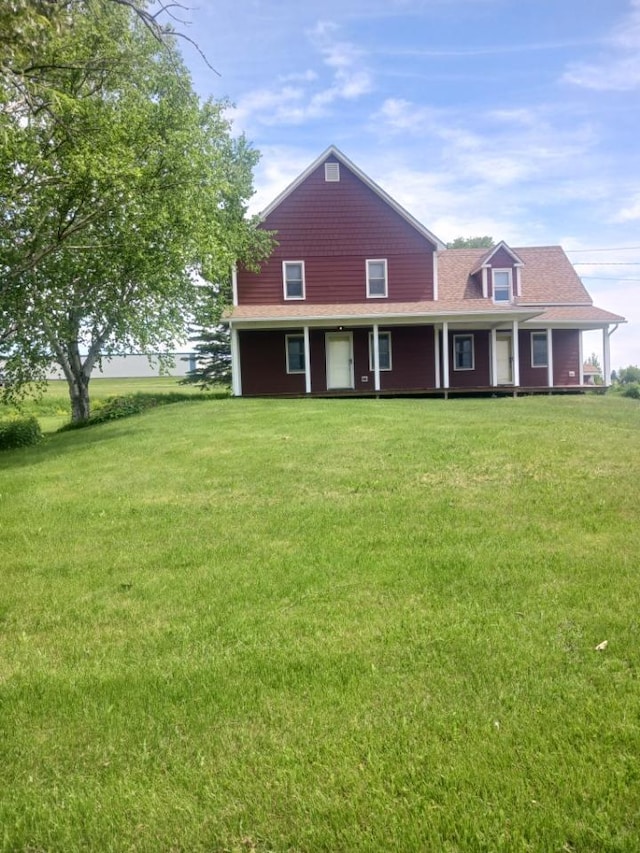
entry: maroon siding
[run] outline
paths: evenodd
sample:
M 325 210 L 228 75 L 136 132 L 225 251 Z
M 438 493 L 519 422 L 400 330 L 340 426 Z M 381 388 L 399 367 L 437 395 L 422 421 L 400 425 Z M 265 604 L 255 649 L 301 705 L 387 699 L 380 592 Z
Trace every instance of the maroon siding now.
M 433 298 L 433 245 L 346 167 L 340 163 L 340 182 L 324 181 L 323 163 L 265 219 L 262 228 L 275 232 L 278 243 L 259 273 L 238 270 L 238 304 L 284 304 L 282 272 L 282 260 L 305 261 L 306 301 L 311 303 L 356 302 L 366 301 L 366 259 L 388 259 L 388 300 L 393 301 L 409 301 Z
M 576 385 L 580 384 L 580 330 L 553 330 L 552 335 L 553 359 L 553 383 L 557 386 Z M 548 374 L 547 367 L 532 368 L 531 359 L 531 331 L 521 331 L 519 335 L 520 359 L 520 386 L 525 387 L 543 387 L 548 385 Z M 540 329 L 532 331 L 541 332 L 546 330 Z M 574 375 L 570 376 L 572 370 Z
M 518 339 L 519 346 L 520 378 L 520 385 L 524 387 L 542 387 L 548 385 L 548 375 L 547 367 L 532 367 L 531 340 L 532 331 L 521 331 L 520 329 Z M 536 332 L 541 332 L 545 331 L 544 329 L 532 330 Z
M 449 362 L 450 388 L 476 388 L 490 385 L 490 333 L 485 330 L 470 331 L 466 330 L 449 330 Z M 474 338 L 474 370 L 454 370 L 454 336 L 458 334 L 472 334 Z M 441 377 L 444 378 L 442 362 L 442 334 L 440 338 L 441 348 Z
M 240 331 L 239 336 L 242 391 L 244 395 L 254 395 L 305 394 L 305 374 L 287 374 L 286 369 L 285 335 L 291 333 L 300 333 L 299 328 L 285 331 Z
M 553 349 L 554 385 L 577 385 L 580 381 L 580 360 L 579 356 L 580 350 L 580 330 L 553 330 Z M 570 376 L 571 371 L 574 375 Z
M 302 395 L 306 392 L 304 374 L 286 374 L 285 334 L 300 333 L 300 328 L 283 331 L 243 331 L 239 333 L 243 396 L 284 394 Z M 391 331 L 392 371 L 381 371 L 381 391 L 421 390 L 434 387 L 434 344 L 432 327 L 398 327 L 387 329 L 381 327 L 379 331 Z M 355 391 L 374 392 L 374 372 L 369 368 L 369 328 L 343 329 L 353 334 L 354 372 Z M 327 393 L 325 332 L 336 330 L 312 329 L 310 333 L 312 394 Z
M 514 268 L 515 263 L 513 258 L 504 248 L 500 248 L 492 257 L 490 260 L 490 264 L 492 268 L 499 269 Z

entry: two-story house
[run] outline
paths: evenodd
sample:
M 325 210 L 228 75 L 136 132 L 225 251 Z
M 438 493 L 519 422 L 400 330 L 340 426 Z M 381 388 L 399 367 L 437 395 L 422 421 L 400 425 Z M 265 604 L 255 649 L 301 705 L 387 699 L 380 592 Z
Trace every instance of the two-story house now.
M 231 331 L 234 395 L 286 395 L 364 393 L 439 393 L 507 389 L 517 391 L 576 389 L 584 385 L 582 330 L 602 329 L 604 377 L 610 376 L 609 336 L 624 318 L 596 307 L 561 247 L 511 247 L 502 242 L 491 249 L 450 249 L 390 197 L 333 145 L 303 172 L 262 214 L 261 227 L 276 233 L 276 248 L 257 274 L 241 268 L 233 273 L 233 306 L 227 317 Z

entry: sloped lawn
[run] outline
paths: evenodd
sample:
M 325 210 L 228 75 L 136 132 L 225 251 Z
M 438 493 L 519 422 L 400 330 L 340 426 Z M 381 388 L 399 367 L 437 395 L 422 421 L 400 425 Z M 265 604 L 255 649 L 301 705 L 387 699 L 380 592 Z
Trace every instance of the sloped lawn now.
M 640 404 L 602 396 L 487 400 L 221 401 L 177 404 L 113 423 L 49 437 L 35 448 L 4 453 L 0 458 L 0 847 L 5 851 L 563 851 L 637 851 L 640 837 Z

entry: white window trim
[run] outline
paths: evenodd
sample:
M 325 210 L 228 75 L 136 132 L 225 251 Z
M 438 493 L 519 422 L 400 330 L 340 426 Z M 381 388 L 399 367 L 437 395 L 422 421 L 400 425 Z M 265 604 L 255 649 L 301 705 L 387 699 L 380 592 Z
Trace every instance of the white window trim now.
M 507 273 L 509 281 L 509 297 L 507 302 L 512 302 L 513 298 L 513 272 L 511 268 L 492 268 L 492 298 L 495 304 L 503 304 L 506 300 L 496 300 L 495 295 L 496 286 L 495 279 L 495 273 Z
M 306 299 L 306 287 L 305 264 L 304 260 L 286 260 L 282 262 L 283 289 L 284 299 L 288 301 L 298 301 Z M 287 293 L 287 266 L 292 264 L 300 265 L 302 273 L 302 296 L 289 296 Z
M 289 361 L 289 340 L 295 338 L 302 338 L 303 342 L 303 348 L 305 356 L 305 364 L 306 362 L 306 356 L 305 337 L 303 333 L 285 334 L 285 347 L 286 369 L 287 374 L 295 375 L 306 374 L 304 363 L 302 369 L 291 369 Z
M 540 332 L 531 332 L 530 340 L 531 354 L 531 367 L 534 369 L 543 369 L 548 368 L 549 361 L 548 342 L 547 331 L 542 331 Z M 535 336 L 544 338 L 547 349 L 547 357 L 544 364 L 534 364 L 534 338 Z
M 389 345 L 388 349 L 389 353 L 389 367 L 384 367 L 380 366 L 380 371 L 388 372 L 392 370 L 392 351 L 391 332 L 387 331 L 377 333 L 379 338 L 388 337 L 389 341 Z M 373 341 L 373 332 L 369 332 L 369 371 L 373 372 L 375 368 L 374 364 Z
M 475 339 L 473 334 L 466 333 L 464 334 L 453 334 L 453 367 L 454 371 L 471 371 L 475 370 Z M 472 343 L 471 352 L 471 359 L 472 363 L 471 367 L 457 367 L 456 350 L 456 341 L 461 338 L 470 338 Z
M 386 258 L 380 259 L 366 259 L 366 286 L 367 298 L 375 299 L 378 298 L 387 298 L 388 292 L 388 267 Z M 372 294 L 370 291 L 370 263 L 381 263 L 384 267 L 384 281 L 385 285 L 384 290 L 384 294 Z

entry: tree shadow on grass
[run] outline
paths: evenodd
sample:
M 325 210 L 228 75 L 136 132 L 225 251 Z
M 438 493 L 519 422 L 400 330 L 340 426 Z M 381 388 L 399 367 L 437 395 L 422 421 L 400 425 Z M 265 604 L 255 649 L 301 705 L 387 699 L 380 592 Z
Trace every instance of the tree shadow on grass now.
M 99 424 L 89 427 L 54 433 L 45 436 L 41 442 L 33 446 L 8 450 L 0 452 L 0 472 L 13 469 L 36 465 L 64 455 L 76 453 L 80 449 L 97 446 L 109 441 L 132 435 L 136 432 L 124 423 L 115 425 L 112 421 L 110 424 Z

